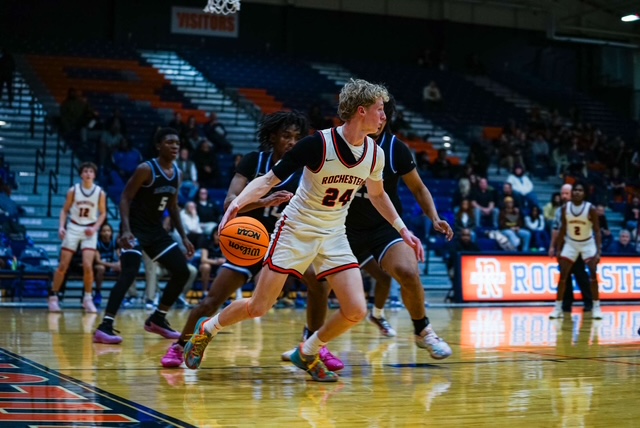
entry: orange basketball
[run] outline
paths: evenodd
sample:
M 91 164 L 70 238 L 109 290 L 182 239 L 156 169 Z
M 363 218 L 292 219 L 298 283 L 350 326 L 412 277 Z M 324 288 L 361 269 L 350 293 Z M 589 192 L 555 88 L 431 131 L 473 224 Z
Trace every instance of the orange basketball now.
M 220 233 L 220 246 L 223 253 L 227 260 L 231 263 L 240 266 L 250 266 L 262 260 L 264 257 L 268 248 L 270 238 L 268 233 L 264 226 L 257 220 L 251 217 L 245 216 L 241 216 L 233 219 L 227 223 Z

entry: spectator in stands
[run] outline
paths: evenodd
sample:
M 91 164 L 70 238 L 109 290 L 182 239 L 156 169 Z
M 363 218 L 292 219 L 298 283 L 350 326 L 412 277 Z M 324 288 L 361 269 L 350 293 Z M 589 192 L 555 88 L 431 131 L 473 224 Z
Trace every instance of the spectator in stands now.
M 125 138 L 121 131 L 119 121 L 112 121 L 110 127 L 102 132 L 98 143 L 97 154 L 97 160 L 99 168 L 102 169 L 106 166 L 107 160 L 111 158 L 115 150 L 119 148 Z
M 508 182 L 504 182 L 503 185 L 502 193 L 499 197 L 498 209 L 504 210 L 504 201 L 506 197 L 511 197 L 513 200 L 515 208 L 522 213 L 524 212 L 525 205 L 523 197 L 519 194 L 513 191 L 512 185 Z
M 437 153 L 437 157 L 431 162 L 430 169 L 433 177 L 443 179 L 449 179 L 454 177 L 455 173 L 455 167 L 447 157 L 447 150 L 444 148 L 440 148 Z
M 532 163 L 538 172 L 537 176 L 546 177 L 546 166 L 549 165 L 550 157 L 550 150 L 548 142 L 545 139 L 543 134 L 539 131 L 531 143 L 531 147 Z
M 183 209 L 180 213 L 182 223 L 188 238 L 194 244 L 196 248 L 201 248 L 203 243 L 203 233 L 196 207 L 196 203 L 192 201 L 188 201 Z
M 467 197 L 461 201 L 459 210 L 456 214 L 454 224 L 454 231 L 456 235 L 460 233 L 464 230 L 471 230 L 472 241 L 475 242 L 476 238 L 475 230 L 476 226 L 475 220 L 475 216 L 471 201 Z
M 209 236 L 216 227 L 221 217 L 221 213 L 217 205 L 209 199 L 209 193 L 207 189 L 208 188 L 200 187 L 197 193 L 197 197 L 195 201 L 196 205 L 196 209 L 204 235 Z M 220 201 L 221 205 L 223 201 Z
M 619 236 L 618 240 L 612 243 L 606 253 L 616 254 L 631 255 L 636 255 L 638 254 L 635 247 L 635 243 L 631 242 L 631 233 L 625 229 L 620 229 Z
M 562 176 L 566 173 L 569 166 L 568 152 L 568 148 L 564 144 L 559 144 L 554 148 L 552 152 L 552 156 L 553 162 L 556 168 L 555 174 L 558 176 Z
M 182 144 L 184 144 L 183 138 L 185 134 L 186 125 L 185 124 L 182 118 L 182 114 L 178 111 L 176 111 L 172 120 L 169 122 L 168 127 L 173 129 L 177 131 L 180 138 Z
M 120 266 L 117 242 L 113 232 L 113 228 L 109 223 L 105 222 L 100 229 L 97 244 L 97 249 L 93 266 L 95 286 L 93 300 L 96 307 L 100 306 L 102 300 L 102 296 L 101 292 L 104 279 L 105 273 L 109 272 L 120 273 Z
M 208 290 L 210 285 L 210 280 L 215 277 L 218 269 L 226 260 L 223 255 L 220 246 L 218 230 L 213 230 L 208 236 L 209 238 L 201 250 L 201 257 L 199 269 L 200 275 L 201 275 L 202 289 L 205 294 Z
M 199 182 L 200 185 L 207 188 L 213 188 L 217 186 L 218 172 L 217 159 L 216 155 L 213 151 L 213 146 L 210 141 L 205 140 L 198 147 L 195 152 L 193 158 L 196 166 Z
M 628 203 L 625 210 L 624 221 L 624 226 L 627 230 L 632 231 L 638 227 L 638 220 L 640 217 L 640 197 L 636 196 L 633 196 L 630 203 Z
M 181 148 L 180 151 L 179 157 L 176 163 L 182 174 L 182 182 L 180 190 L 181 195 L 186 194 L 186 199 L 192 199 L 195 197 L 198 186 L 198 176 L 195 164 L 190 158 L 190 151 L 186 148 Z
M 531 209 L 529 215 L 525 216 L 525 226 L 530 231 L 532 238 L 532 247 L 542 252 L 547 250 L 549 248 L 550 240 L 549 234 L 547 231 L 544 216 L 541 214 L 540 209 L 536 204 Z
M 623 202 L 627 201 L 626 192 L 626 184 L 625 179 L 626 178 L 622 177 L 620 168 L 617 166 L 612 166 L 610 174 L 607 178 L 607 187 L 609 194 L 609 201 L 614 202 Z
M 137 149 L 133 147 L 130 140 L 124 137 L 120 142 L 119 146 L 113 151 L 112 158 L 111 172 L 110 173 L 111 183 L 119 188 L 123 188 L 125 184 L 134 173 L 137 167 L 143 160 L 141 153 Z
M 13 101 L 14 97 L 13 88 L 13 81 L 15 69 L 15 61 L 11 53 L 5 48 L 2 51 L 2 56 L 0 59 L 0 99 L 2 98 L 2 94 L 5 86 L 7 87 L 8 105 L 9 108 L 12 108 Z
M 559 192 L 554 192 L 551 197 L 551 200 L 544 206 L 543 211 L 544 219 L 548 229 L 550 229 L 551 225 L 555 218 L 557 209 L 559 209 L 562 205 L 561 196 Z
M 442 95 L 435 81 L 431 81 L 430 83 L 423 88 L 423 92 L 422 97 L 424 106 L 426 112 L 430 112 L 437 109 L 441 108 L 443 104 L 443 100 Z
M 104 129 L 110 129 L 115 124 L 117 124 L 122 135 L 127 135 L 127 125 L 125 120 L 119 108 L 114 108 L 112 114 L 104 123 Z
M 534 190 L 534 185 L 526 173 L 525 175 L 525 169 L 521 164 L 515 166 L 512 173 L 508 176 L 506 181 L 511 184 L 514 192 L 523 196 L 525 200 L 527 207 L 537 206 L 539 205 L 537 196 Z
M 87 139 L 87 128 L 90 124 L 92 120 L 95 120 L 96 114 L 88 103 L 81 95 L 80 91 L 75 88 L 69 88 L 67 98 L 60 104 L 60 128 L 63 138 L 72 148 L 76 147 L 78 142 L 86 143 Z
M 458 233 L 456 233 L 456 239 L 453 246 L 451 246 L 447 260 L 447 264 L 448 274 L 454 286 L 459 282 L 458 279 L 460 272 L 457 268 L 457 254 L 463 252 L 480 252 L 481 250 L 479 246 L 473 241 L 472 237 L 473 235 L 471 230 L 467 229 L 463 229 Z M 454 299 L 457 301 L 460 299 Z
M 184 141 L 184 145 L 181 147 L 187 147 L 191 151 L 195 150 L 199 145 L 203 139 L 203 133 L 197 123 L 195 116 L 188 116 L 187 123 L 183 131 L 183 133 L 180 139 Z
M 500 174 L 501 167 L 505 168 L 511 172 L 516 164 L 522 165 L 523 161 L 519 141 L 515 135 L 510 135 L 506 133 L 503 133 L 498 140 L 496 149 L 498 156 L 498 163 L 497 174 Z M 517 135 L 520 131 L 516 129 L 515 131 Z
M 596 205 L 596 211 L 598 215 L 602 242 L 602 247 L 603 251 L 607 250 L 613 241 L 613 237 L 608 225 L 608 223 L 605 212 L 605 206 L 601 204 Z
M 479 179 L 478 188 L 471 192 L 472 205 L 475 211 L 475 222 L 477 227 L 482 227 L 483 223 L 482 220 L 486 217 L 490 218 L 492 222 L 491 226 L 496 230 L 498 227 L 499 210 L 496 206 L 497 195 L 494 188 L 489 187 L 487 179 L 483 177 Z
M 524 252 L 528 252 L 531 238 L 531 234 L 528 230 L 524 228 L 524 223 L 522 215 L 515 207 L 513 199 L 507 196 L 504 200 L 504 210 L 500 211 L 499 227 L 501 231 L 509 240 L 514 247 L 519 249 Z
M 224 125 L 219 120 L 215 112 L 210 112 L 209 116 L 209 120 L 204 127 L 204 134 L 206 139 L 213 144 L 213 151 L 216 153 L 232 154 L 234 148 L 227 138 L 227 131 Z
M 333 126 L 332 120 L 323 115 L 322 110 L 320 105 L 316 103 L 311 105 L 308 115 L 310 127 L 316 130 L 326 129 Z
M 487 172 L 491 161 L 490 154 L 492 150 L 490 146 L 482 140 L 478 140 L 473 143 L 470 148 L 468 156 L 466 161 L 467 165 L 471 165 L 475 173 L 481 176 L 487 176 Z

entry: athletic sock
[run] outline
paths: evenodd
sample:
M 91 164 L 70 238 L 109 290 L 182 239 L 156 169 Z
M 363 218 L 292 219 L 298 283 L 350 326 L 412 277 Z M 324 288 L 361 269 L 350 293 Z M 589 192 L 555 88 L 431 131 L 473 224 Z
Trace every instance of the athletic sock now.
M 375 318 L 379 319 L 384 318 L 384 308 L 380 309 L 374 306 L 372 313 Z
M 304 342 L 302 346 L 302 353 L 306 355 L 314 355 L 318 354 L 322 346 L 326 345 L 326 342 L 322 342 L 319 338 L 317 332 L 316 332 Z
M 414 331 L 415 335 L 421 335 L 422 331 L 428 326 L 430 322 L 427 316 L 425 318 L 417 320 L 412 320 L 414 327 Z
M 205 331 L 214 336 L 222 329 L 222 327 L 219 322 L 219 314 L 216 314 L 208 320 L 204 322 L 203 327 Z

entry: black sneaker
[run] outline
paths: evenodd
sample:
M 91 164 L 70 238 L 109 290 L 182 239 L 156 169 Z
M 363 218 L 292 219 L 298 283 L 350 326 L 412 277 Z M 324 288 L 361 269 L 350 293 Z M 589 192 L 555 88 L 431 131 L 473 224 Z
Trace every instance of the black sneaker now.
M 145 331 L 157 334 L 167 339 L 175 340 L 179 338 L 181 334 L 178 332 L 172 329 L 168 321 L 163 317 L 154 317 L 152 314 L 145 322 L 144 327 Z
M 396 332 L 385 318 L 378 318 L 374 317 L 372 313 L 368 313 L 367 320 L 378 328 L 383 336 L 388 337 L 394 337 L 398 334 Z

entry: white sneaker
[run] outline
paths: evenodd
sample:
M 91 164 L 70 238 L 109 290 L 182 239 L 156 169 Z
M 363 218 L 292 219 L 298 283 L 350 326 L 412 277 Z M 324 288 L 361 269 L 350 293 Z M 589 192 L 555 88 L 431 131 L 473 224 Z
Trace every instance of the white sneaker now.
M 452 355 L 452 351 L 449 345 L 441 338 L 437 336 L 430 324 L 423 331 L 421 335 L 415 335 L 415 341 L 417 346 L 424 349 L 427 349 L 431 357 L 438 360 L 447 358 Z
M 85 294 L 82 304 L 83 309 L 88 313 L 97 313 L 97 310 L 95 306 L 91 295 L 89 294 Z
M 48 297 L 48 308 L 49 312 L 61 312 L 61 308 L 60 308 L 58 296 L 54 295 Z
M 561 308 L 554 308 L 553 312 L 549 315 L 549 318 L 552 319 L 559 319 L 564 317 L 564 313 Z
M 294 348 L 290 350 L 283 353 L 281 356 L 282 361 L 291 361 L 291 356 L 296 350 L 296 348 Z
M 592 310 L 592 318 L 596 320 L 600 320 L 603 319 L 603 313 L 601 307 L 597 306 L 594 305 L 593 309 Z

